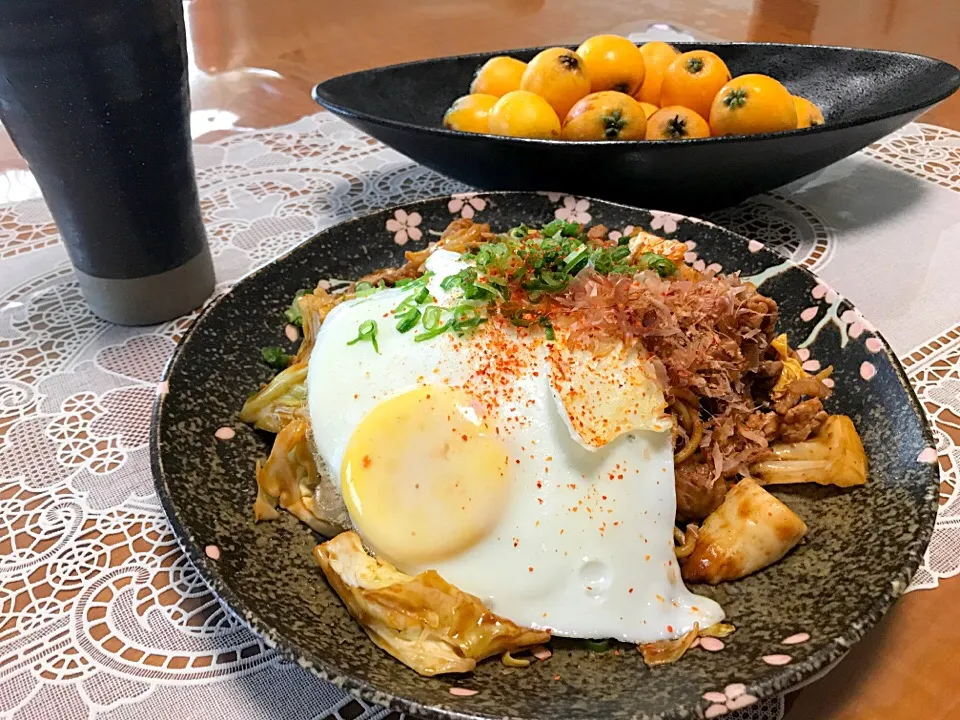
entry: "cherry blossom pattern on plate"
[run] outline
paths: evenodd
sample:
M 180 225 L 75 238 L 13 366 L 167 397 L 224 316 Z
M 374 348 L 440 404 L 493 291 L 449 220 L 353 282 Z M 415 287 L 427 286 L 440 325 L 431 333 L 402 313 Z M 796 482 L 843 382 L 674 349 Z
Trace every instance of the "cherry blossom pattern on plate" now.
M 882 341 L 876 334 L 875 328 L 857 308 L 841 309 L 844 300 L 837 291 L 822 282 L 813 287 L 810 293 L 813 303 L 800 312 L 800 319 L 807 324 L 817 320 L 806 339 L 797 344 L 798 352 L 802 353 L 810 347 L 825 326 L 832 323 L 838 328 L 840 335 L 840 347 L 845 348 L 849 341 L 862 341 L 868 352 L 876 354 L 882 351 L 884 346 Z M 865 361 L 860 365 L 859 375 L 865 381 L 871 381 L 877 372 L 876 366 L 871 361 Z M 804 370 L 814 373 L 820 369 L 820 363 L 801 354 Z
M 677 229 L 677 222 L 685 218 L 683 215 L 661 211 L 651 210 L 650 213 L 652 219 L 650 225 L 652 230 L 661 232 L 664 234 L 673 234 Z
M 632 225 L 626 225 L 622 231 L 615 230 L 608 232 L 608 239 L 612 241 L 618 241 L 624 237 L 631 237 L 637 229 Z
M 399 245 L 404 245 L 410 240 L 419 241 L 422 237 L 422 232 L 418 227 L 422 221 L 421 215 L 417 212 L 407 213 L 404 209 L 400 208 L 394 211 L 394 217 L 387 219 L 385 226 L 387 231 L 393 233 L 395 243 Z
M 449 212 L 454 215 L 458 214 L 465 219 L 472 219 L 476 212 L 483 211 L 486 207 L 486 200 L 477 196 L 476 192 L 466 192 L 453 194 L 447 205 Z
M 722 716 L 732 711 L 747 707 L 757 702 L 757 698 L 753 695 L 746 692 L 746 686 L 741 683 L 734 683 L 726 686 L 723 691 L 711 691 L 704 694 L 703 698 L 711 703 L 704 712 L 704 717 L 709 719 Z
M 568 195 L 563 197 L 561 207 L 557 208 L 554 214 L 556 218 L 569 222 L 574 222 L 586 225 L 591 221 L 592 217 L 588 211 L 591 203 L 586 199 Z

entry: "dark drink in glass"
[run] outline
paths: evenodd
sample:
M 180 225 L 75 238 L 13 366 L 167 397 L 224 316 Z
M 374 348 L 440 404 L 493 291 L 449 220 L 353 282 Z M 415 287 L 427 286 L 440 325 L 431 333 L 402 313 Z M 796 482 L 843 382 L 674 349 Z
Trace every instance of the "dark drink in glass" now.
M 98 316 L 123 324 L 150 324 L 170 319 L 198 307 L 214 288 L 214 273 L 200 213 L 191 146 L 187 53 L 182 4 L 176 0 L 0 0 L 0 118 L 35 176 L 59 228 L 85 298 Z

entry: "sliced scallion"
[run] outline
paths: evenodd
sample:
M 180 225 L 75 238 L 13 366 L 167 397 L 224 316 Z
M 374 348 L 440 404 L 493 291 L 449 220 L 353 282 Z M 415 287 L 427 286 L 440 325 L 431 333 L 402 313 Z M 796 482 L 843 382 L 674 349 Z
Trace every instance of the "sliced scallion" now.
M 378 331 L 376 322 L 372 320 L 366 320 L 359 325 L 358 332 L 358 336 L 352 340 L 347 342 L 347 345 L 353 345 L 361 341 L 368 340 L 372 343 L 375 351 L 379 354 L 379 349 L 377 339 L 377 335 Z
M 421 316 L 421 311 L 414 307 L 409 309 L 403 314 L 398 316 L 398 321 L 395 328 L 401 333 L 405 333 L 416 327 L 420 320 Z
M 645 252 L 640 257 L 640 262 L 647 267 L 655 272 L 662 277 L 670 276 L 676 272 L 676 265 L 668 258 L 660 254 L 649 252 Z
M 450 323 L 448 322 L 434 328 L 418 335 L 414 337 L 415 342 L 422 342 L 436 337 L 447 331 L 450 327 Z
M 441 313 L 442 311 L 440 307 L 433 305 L 429 305 L 423 309 L 422 318 L 422 324 L 425 330 L 430 331 L 436 329 L 440 324 Z
M 555 341 L 555 332 L 553 326 L 551 322 L 548 318 L 544 316 L 539 319 L 539 323 L 543 329 L 545 337 L 549 341 Z

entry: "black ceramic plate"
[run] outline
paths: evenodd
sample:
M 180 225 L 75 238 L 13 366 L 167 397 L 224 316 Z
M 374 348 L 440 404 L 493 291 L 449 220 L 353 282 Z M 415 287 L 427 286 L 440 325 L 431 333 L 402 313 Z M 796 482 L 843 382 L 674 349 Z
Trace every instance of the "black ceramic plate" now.
M 877 620 L 904 589 L 924 552 L 935 518 L 939 476 L 930 434 L 917 401 L 889 348 L 850 305 L 806 271 L 760 245 L 705 222 L 595 201 L 529 193 L 495 193 L 429 200 L 373 214 L 332 227 L 242 281 L 204 313 L 183 342 L 168 371 L 168 392 L 158 399 L 152 438 L 153 467 L 161 500 L 190 557 L 219 594 L 252 627 L 301 664 L 368 699 L 427 718 L 520 718 L 526 720 L 564 720 L 691 717 L 713 705 L 741 704 L 786 690 L 836 661 Z M 543 223 L 555 217 L 602 224 L 621 233 L 630 224 L 686 242 L 698 262 L 741 271 L 781 304 L 780 328 L 809 352 L 808 363 L 835 366 L 836 390 L 828 409 L 850 415 L 860 430 L 870 461 L 869 485 L 853 491 L 798 486 L 775 492 L 810 524 L 809 540 L 779 564 L 740 582 L 699 590 L 719 600 L 738 629 L 720 653 L 695 649 L 675 664 L 647 670 L 635 648 L 623 645 L 621 653 L 592 654 L 574 641 L 555 641 L 553 658 L 522 671 L 506 668 L 495 660 L 482 663 L 473 676 L 422 678 L 375 647 L 339 603 L 310 554 L 319 538 L 292 518 L 254 525 L 254 461 L 268 453 L 269 438 L 241 424 L 235 415 L 250 392 L 272 375 L 259 359 L 259 346 L 285 344 L 282 313 L 297 290 L 327 278 L 354 279 L 380 266 L 400 264 L 404 250 L 421 247 L 459 215 L 472 215 L 496 228 Z M 809 633 L 808 642 L 787 646 L 781 641 L 797 633 Z M 473 697 L 452 697 L 451 685 L 478 690 Z M 234 428 L 236 436 L 223 441 L 214 434 L 222 427 Z M 771 666 L 764 657 L 786 655 L 787 665 Z M 209 545 L 220 549 L 216 561 L 204 553 Z
M 776 134 L 666 142 L 631 141 L 577 143 L 468 134 L 442 129 L 442 114 L 455 98 L 466 93 L 474 73 L 489 57 L 506 53 L 527 61 L 542 48 L 525 49 L 433 59 L 352 73 L 323 81 L 313 90 L 316 101 L 352 124 L 418 162 L 475 187 L 498 190 L 533 190 L 547 188 L 651 207 L 688 212 L 718 208 L 797 179 L 853 153 L 909 122 L 925 109 L 951 95 L 960 84 L 960 71 L 950 64 L 922 56 L 882 51 L 783 44 L 739 43 L 722 44 L 676 43 L 678 50 L 702 48 L 716 52 L 727 63 L 733 75 L 754 72 L 768 74 L 784 82 L 790 91 L 814 101 L 825 112 L 825 126 Z

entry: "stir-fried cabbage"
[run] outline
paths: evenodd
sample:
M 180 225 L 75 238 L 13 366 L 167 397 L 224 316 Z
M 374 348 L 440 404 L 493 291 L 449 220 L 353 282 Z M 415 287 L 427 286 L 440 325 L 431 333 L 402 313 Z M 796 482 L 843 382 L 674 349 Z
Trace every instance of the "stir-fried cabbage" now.
M 787 506 L 750 479 L 745 477 L 729 491 L 720 507 L 708 516 L 701 528 L 693 552 L 681 561 L 682 577 L 691 582 L 706 582 L 712 584 L 738 579 L 777 562 L 797 544 L 807 532 L 806 523 Z
M 483 658 L 544 643 L 550 639 L 550 632 L 523 628 L 490 612 L 478 599 L 449 584 L 434 571 L 426 571 L 413 577 L 403 574 L 386 561 L 367 555 L 356 532 L 348 531 L 315 548 L 315 556 L 330 584 L 375 644 L 422 675 L 431 676 L 447 673 L 471 672 Z
M 278 434 L 283 428 L 295 418 L 297 411 L 305 406 L 307 395 L 306 386 L 307 362 L 297 362 L 276 375 L 271 381 L 248 399 L 239 413 L 239 419 L 260 429 Z
M 770 446 L 772 457 L 753 464 L 750 468 L 751 475 L 762 485 L 797 483 L 812 483 L 849 487 L 865 484 L 867 477 L 867 462 L 863 445 L 851 419 L 847 416 L 832 415 L 825 422 L 818 435 L 804 442 L 790 443 L 777 443 Z

